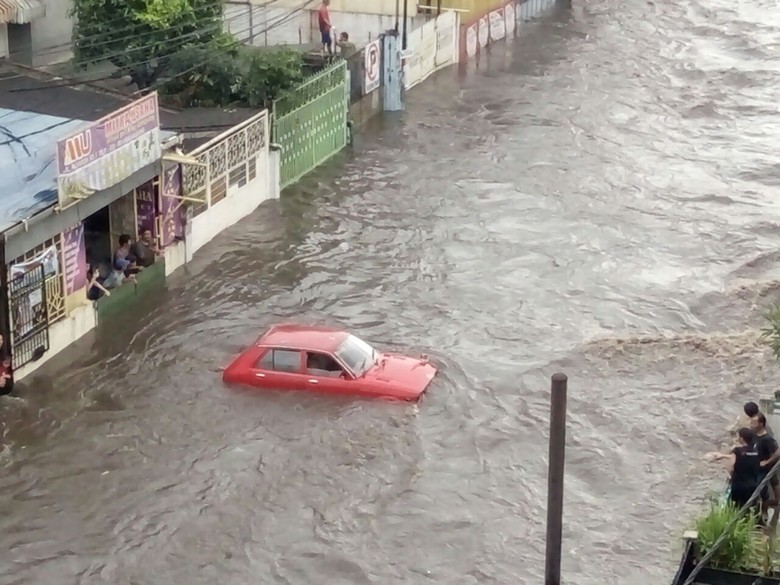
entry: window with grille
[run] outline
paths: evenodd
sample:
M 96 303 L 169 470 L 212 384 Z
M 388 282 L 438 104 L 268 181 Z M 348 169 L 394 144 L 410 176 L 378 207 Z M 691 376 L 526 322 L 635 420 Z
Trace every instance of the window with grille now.
M 11 266 L 32 260 L 53 246 L 56 248 L 57 260 L 57 270 L 56 274 L 46 276 L 45 281 L 47 308 L 46 306 L 48 323 L 51 324 L 62 319 L 66 316 L 65 291 L 64 280 L 64 261 L 61 235 L 57 234 L 54 238 L 49 239 L 14 260 L 10 265 Z

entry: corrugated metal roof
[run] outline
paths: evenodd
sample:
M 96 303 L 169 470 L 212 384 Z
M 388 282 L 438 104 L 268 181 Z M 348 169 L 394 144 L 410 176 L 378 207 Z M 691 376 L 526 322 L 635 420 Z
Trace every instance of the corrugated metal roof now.
M 56 145 L 57 141 L 73 133 L 80 127 L 86 126 L 89 122 L 29 112 L 0 108 L 0 233 L 52 206 L 58 202 L 57 186 Z M 161 139 L 165 140 L 176 133 L 161 131 Z
M 42 0 L 0 0 L 0 24 L 8 23 L 19 24 L 25 24 L 30 22 L 45 15 L 45 5 Z

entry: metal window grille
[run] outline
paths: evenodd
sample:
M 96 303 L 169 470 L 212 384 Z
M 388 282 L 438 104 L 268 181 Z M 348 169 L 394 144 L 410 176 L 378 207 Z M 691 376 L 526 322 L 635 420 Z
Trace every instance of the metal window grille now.
M 11 343 L 15 365 L 19 367 L 41 357 L 49 348 L 49 326 L 47 308 L 47 289 L 45 282 L 44 266 L 40 265 L 33 268 L 15 278 L 8 281 L 11 322 Z
M 66 313 L 64 271 L 64 259 L 61 234 L 59 234 L 53 238 L 47 240 L 13 261 L 10 266 L 11 266 L 29 261 L 36 257 L 52 246 L 56 247 L 58 264 L 57 273 L 53 275 L 47 275 L 45 278 L 45 286 L 47 290 L 47 315 L 48 323 L 52 324 L 66 317 Z
M 197 216 L 226 197 L 228 185 L 241 187 L 257 177 L 256 158 L 267 146 L 267 128 L 268 120 L 267 111 L 261 113 L 221 136 L 195 150 L 190 154 L 208 166 L 202 167 L 183 165 L 183 184 L 185 193 L 190 193 L 193 198 L 204 199 L 204 203 L 195 204 L 192 215 Z

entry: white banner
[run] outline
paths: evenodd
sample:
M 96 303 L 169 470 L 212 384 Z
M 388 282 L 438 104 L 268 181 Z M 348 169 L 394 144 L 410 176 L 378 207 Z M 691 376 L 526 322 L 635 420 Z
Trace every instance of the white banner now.
M 51 246 L 45 250 L 39 255 L 28 261 L 11 266 L 10 273 L 12 280 L 21 276 L 30 270 L 42 264 L 44 268 L 44 273 L 47 277 L 57 274 L 59 264 L 57 250 L 56 246 Z
M 427 22 L 421 27 L 412 31 L 408 38 L 408 49 L 413 53 L 406 61 L 404 66 L 405 80 L 405 86 L 407 90 L 422 82 L 435 72 L 458 61 L 458 46 L 459 20 L 457 14 L 453 12 L 443 12 L 440 16 Z

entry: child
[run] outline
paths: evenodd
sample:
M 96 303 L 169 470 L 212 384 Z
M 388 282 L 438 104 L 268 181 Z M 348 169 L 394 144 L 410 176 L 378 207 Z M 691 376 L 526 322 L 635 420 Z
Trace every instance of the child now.
M 0 396 L 10 394 L 13 389 L 14 382 L 13 381 L 13 372 L 10 355 L 4 355 L 0 367 Z
M 110 296 L 110 292 L 101 282 L 101 276 L 99 267 L 90 266 L 87 275 L 89 282 L 87 289 L 87 296 L 88 300 L 96 301 L 104 295 Z

